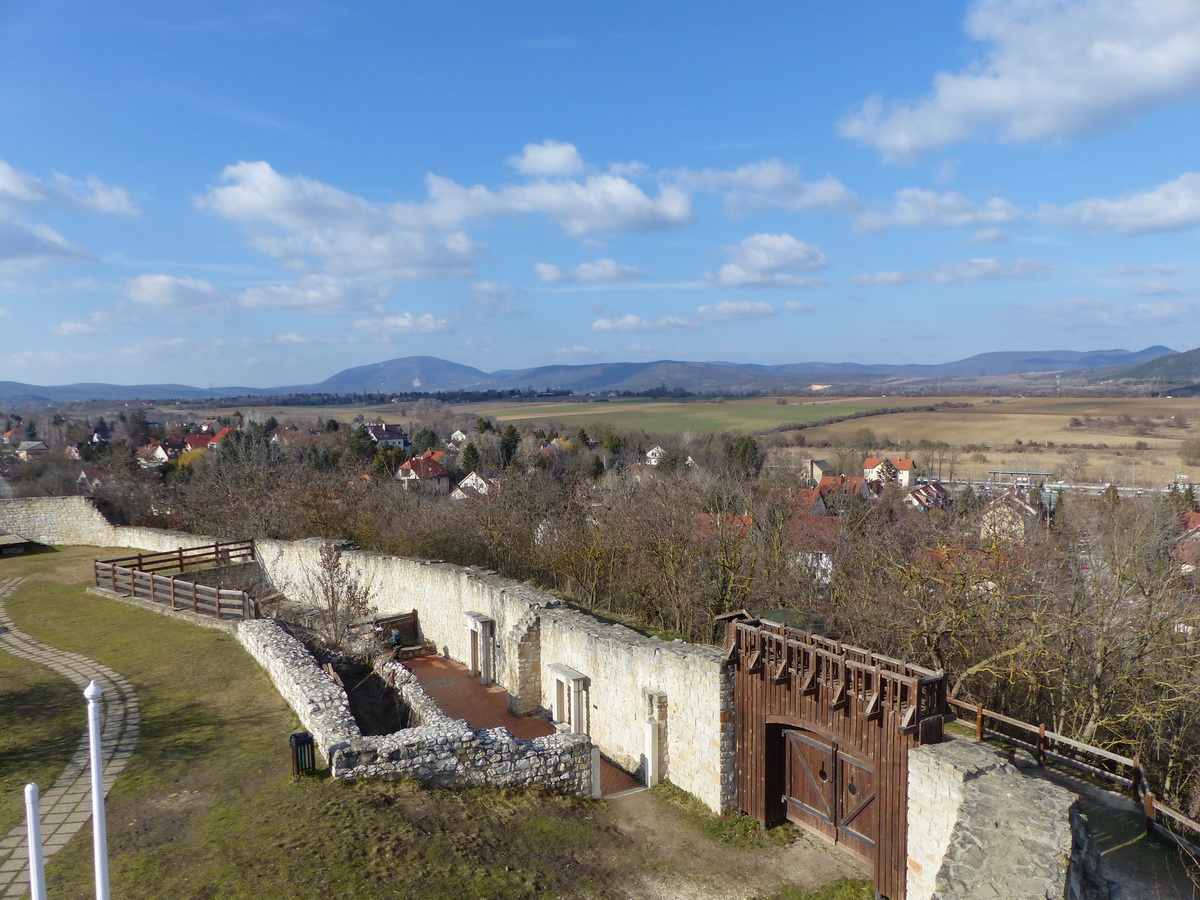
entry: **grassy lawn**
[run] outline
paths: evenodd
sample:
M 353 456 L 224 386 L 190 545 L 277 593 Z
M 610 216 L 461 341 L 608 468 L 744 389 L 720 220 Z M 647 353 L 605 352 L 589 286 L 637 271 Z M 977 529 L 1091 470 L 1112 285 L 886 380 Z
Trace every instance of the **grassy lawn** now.
M 67 679 L 40 665 L 0 652 L 0 704 L 4 725 L 0 729 L 0 834 L 4 834 L 24 821 L 24 786 L 29 782 L 37 783 L 43 795 L 49 790 L 75 751 L 86 730 L 86 708 L 81 691 Z
M 135 755 L 108 797 L 111 893 L 127 900 L 174 898 L 416 898 L 629 897 L 630 877 L 650 874 L 668 881 L 687 880 L 696 858 L 660 853 L 625 834 L 611 805 L 532 790 L 430 788 L 411 781 L 347 783 L 321 778 L 292 781 L 287 737 L 300 726 L 263 673 L 232 637 L 85 593 L 95 549 L 75 548 L 5 561 L 0 573 L 31 576 L 7 603 L 17 625 L 48 644 L 93 658 L 129 678 L 142 704 L 142 731 Z M 0 813 L 12 824 L 22 816 L 7 794 L 32 778 L 52 782 L 82 733 L 82 707 L 73 686 L 0 655 L 4 710 L 19 709 L 19 727 L 0 731 L 0 771 L 7 793 Z M 93 897 L 90 832 L 86 827 L 48 864 L 48 893 L 58 900 Z M 688 834 L 689 852 L 709 860 L 723 853 L 744 869 L 761 869 L 772 850 L 732 847 L 719 829 L 692 828 L 700 813 L 676 814 L 666 805 L 660 813 Z M 780 871 L 772 891 L 804 878 L 804 871 Z M 657 820 L 649 832 L 663 832 Z

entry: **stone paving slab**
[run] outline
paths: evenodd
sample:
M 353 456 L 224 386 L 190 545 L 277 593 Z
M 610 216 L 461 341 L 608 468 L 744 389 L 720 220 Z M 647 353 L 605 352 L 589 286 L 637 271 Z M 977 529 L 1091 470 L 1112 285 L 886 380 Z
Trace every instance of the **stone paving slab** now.
M 7 613 L 6 602 L 24 579 L 0 579 L 0 650 L 43 665 L 65 676 L 80 688 L 80 707 L 87 708 L 81 692 L 93 679 L 103 689 L 101 755 L 106 795 L 118 775 L 126 766 L 138 739 L 141 708 L 133 688 L 125 678 L 99 663 L 77 654 L 64 652 L 36 640 L 17 627 Z M 44 853 L 47 859 L 64 846 L 90 818 L 89 744 L 86 730 L 75 752 L 61 775 L 49 789 L 42 791 L 40 800 Z M 28 895 L 30 882 L 25 822 L 0 839 L 0 900 L 14 900 Z

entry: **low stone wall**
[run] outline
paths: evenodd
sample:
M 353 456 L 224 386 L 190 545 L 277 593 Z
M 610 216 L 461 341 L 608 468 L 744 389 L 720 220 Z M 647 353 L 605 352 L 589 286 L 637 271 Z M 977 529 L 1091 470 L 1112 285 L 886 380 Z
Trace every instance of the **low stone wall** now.
M 961 738 L 913 749 L 909 755 L 907 900 L 964 900 L 968 898 L 1004 898 L 1008 900 L 1044 900 L 1049 897 L 1071 900 L 1111 900 L 1111 884 L 1103 877 L 1098 851 L 1074 794 L 1045 780 L 1026 776 L 988 747 Z
M 463 721 L 447 718 L 404 666 L 390 661 L 381 668 L 381 675 L 394 682 L 416 725 L 386 736 L 363 736 L 351 713 L 345 691 L 326 676 L 303 645 L 271 620 L 241 622 L 236 636 L 267 672 L 279 691 L 311 733 L 336 778 L 407 777 L 441 785 L 542 786 L 581 796 L 591 795 L 591 742 L 582 735 L 557 734 L 531 740 L 519 739 L 503 728 L 474 730 Z

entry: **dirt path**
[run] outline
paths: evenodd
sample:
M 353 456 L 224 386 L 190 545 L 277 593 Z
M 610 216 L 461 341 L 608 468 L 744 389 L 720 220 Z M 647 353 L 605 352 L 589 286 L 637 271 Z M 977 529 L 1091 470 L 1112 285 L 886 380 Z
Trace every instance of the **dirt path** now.
M 742 849 L 713 840 L 648 792 L 642 791 L 610 800 L 618 829 L 640 848 L 645 857 L 636 880 L 625 886 L 629 897 L 656 900 L 736 900 L 773 895 L 788 884 L 808 891 L 840 878 L 870 878 L 866 864 L 814 836 L 801 832 L 796 841 L 786 847 Z

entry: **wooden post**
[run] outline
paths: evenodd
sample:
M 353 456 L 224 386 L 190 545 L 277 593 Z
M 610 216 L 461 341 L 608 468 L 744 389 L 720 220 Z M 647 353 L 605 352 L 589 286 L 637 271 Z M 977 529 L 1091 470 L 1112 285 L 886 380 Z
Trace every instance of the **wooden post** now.
M 1146 790 L 1143 797 L 1143 803 L 1146 820 L 1146 832 L 1149 837 L 1155 837 L 1155 819 L 1156 815 L 1155 806 L 1155 799 L 1152 791 Z
M 976 719 L 975 724 L 976 740 L 982 741 L 984 730 L 984 708 L 982 703 L 978 703 L 976 707 Z
M 1144 778 L 1139 757 L 1134 757 L 1133 762 L 1131 776 L 1131 793 L 1132 797 L 1135 801 L 1139 799 L 1139 795 L 1144 786 Z
M 183 550 L 182 546 L 177 549 L 177 560 L 178 558 L 177 566 L 180 571 L 183 571 L 184 565 Z
M 192 582 L 192 589 L 193 611 L 198 614 L 198 607 L 197 584 L 194 582 Z
M 176 578 L 174 574 L 170 578 L 170 606 L 173 611 L 175 608 Z
M 1045 724 L 1040 724 L 1037 745 L 1037 759 L 1039 767 L 1045 764 L 1046 747 L 1045 730 Z
M 117 592 L 116 587 L 116 565 L 110 565 L 110 574 L 112 586 L 112 592 L 115 593 Z
M 150 599 L 152 602 L 156 602 L 155 591 L 155 576 L 154 572 L 149 574 L 150 584 Z

